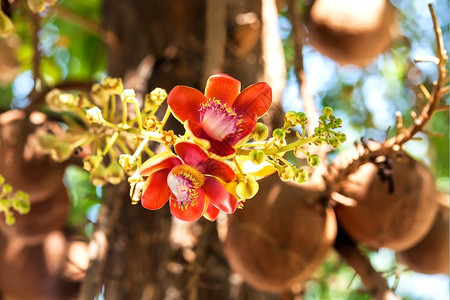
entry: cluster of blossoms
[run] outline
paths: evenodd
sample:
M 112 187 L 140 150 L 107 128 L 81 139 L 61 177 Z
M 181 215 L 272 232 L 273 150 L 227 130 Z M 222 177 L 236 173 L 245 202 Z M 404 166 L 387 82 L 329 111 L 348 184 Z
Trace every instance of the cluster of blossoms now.
M 6 183 L 4 177 L 0 174 L 0 212 L 3 212 L 5 215 L 5 222 L 7 225 L 11 225 L 15 223 L 14 210 L 20 214 L 25 214 L 29 212 L 30 208 L 30 204 L 29 195 L 21 191 L 13 192 L 13 188 L 10 184 Z
M 302 152 L 308 165 L 312 167 L 319 165 L 319 157 L 303 149 L 305 145 L 326 143 L 336 148 L 344 141 L 346 136 L 335 130 L 342 125 L 342 120 L 334 116 L 331 108 L 325 108 L 314 133 L 308 137 L 306 130 L 307 117 L 303 112 L 286 112 L 284 126 L 273 130 L 270 139 L 267 126 L 257 120 L 269 110 L 272 100 L 271 88 L 264 82 L 254 84 L 241 91 L 241 82 L 225 74 L 216 74 L 208 79 L 204 93 L 186 86 L 175 86 L 168 95 L 165 90 L 157 88 L 145 96 L 142 110 L 133 90 L 124 89 L 121 80 L 108 77 L 92 88 L 90 98 L 83 95 L 76 96 L 56 90 L 46 96 L 47 103 L 53 111 L 69 111 L 76 114 L 83 123 L 83 127 L 72 121 L 63 139 L 48 135 L 41 136 L 41 145 L 57 160 L 66 160 L 74 151 L 83 156 L 84 168 L 91 173 L 91 180 L 94 184 L 119 183 L 128 175 L 132 203 L 141 202 L 146 209 L 159 209 L 169 202 L 171 214 L 179 219 L 192 222 L 203 216 L 210 220 L 215 220 L 220 212 L 233 213 L 245 200 L 253 197 L 258 191 L 258 179 L 277 172 L 282 180 L 293 180 L 300 184 L 308 178 L 307 167 L 298 168 L 294 162 L 283 157 L 287 151 Z M 185 126 L 184 135 L 177 135 L 171 130 L 164 129 L 170 113 Z M 166 99 L 168 106 L 163 118 L 159 121 L 155 114 Z M 163 145 L 165 150 L 155 154 L 148 145 L 153 142 Z M 133 111 L 129 111 L 129 106 L 133 106 Z M 143 162 L 145 156 L 151 157 Z

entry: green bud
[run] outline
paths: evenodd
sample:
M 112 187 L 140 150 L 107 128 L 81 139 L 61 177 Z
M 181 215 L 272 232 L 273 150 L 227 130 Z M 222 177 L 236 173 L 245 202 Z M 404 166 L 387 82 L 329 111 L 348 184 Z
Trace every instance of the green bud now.
M 256 164 L 260 164 L 263 162 L 264 162 L 266 156 L 264 152 L 262 150 L 258 149 L 253 149 L 255 150 L 250 151 L 249 156 L 250 160 L 254 163 Z
M 15 222 L 15 217 L 10 213 L 8 213 L 5 217 L 5 221 L 6 225 L 9 225 L 10 226 L 14 224 Z
M 30 205 L 29 195 L 26 193 L 22 191 L 17 191 L 13 198 L 12 206 L 15 210 L 21 214 L 25 214 L 29 212 L 31 203 Z
M 255 127 L 255 128 L 252 133 L 252 136 L 255 140 L 260 141 L 265 140 L 268 136 L 268 129 L 266 125 L 260 122 L 258 122 Z
M 308 180 L 308 175 L 307 171 L 303 169 L 298 169 L 294 176 L 294 178 L 295 182 L 300 184 Z
M 343 133 L 339 133 L 336 137 L 339 141 L 340 143 L 344 143 L 346 140 L 346 135 Z
M 340 118 L 336 118 L 332 124 L 332 128 L 335 129 L 333 128 L 338 128 L 342 126 L 342 119 Z
M 40 135 L 38 139 L 40 147 L 43 149 L 49 150 L 53 148 L 58 144 L 60 140 L 54 135 L 49 133 L 45 134 Z
M 285 115 L 284 122 L 285 120 L 285 126 L 290 127 L 298 125 L 297 114 L 297 112 L 293 111 L 288 111 Z
M 278 174 L 281 180 L 286 181 L 290 180 L 294 176 L 295 172 L 295 171 L 292 167 L 288 166 L 278 166 L 277 168 Z
M 296 118 L 297 118 L 297 122 L 301 125 L 304 125 L 306 123 L 307 119 L 307 117 L 305 113 L 303 112 L 298 112 Z
M 329 140 L 328 139 L 328 144 L 330 145 L 334 148 L 338 148 L 340 145 L 341 144 L 339 140 L 335 137 L 333 138 Z
M 110 183 L 114 185 L 116 185 L 123 181 L 125 178 L 124 172 L 122 168 L 118 162 L 115 161 L 111 163 L 110 164 L 107 169 L 107 178 Z
M 320 159 L 318 155 L 314 154 L 315 155 L 310 155 L 307 157 L 307 161 L 308 163 L 311 167 L 315 167 L 319 165 L 320 163 Z
M 316 127 L 314 131 L 315 133 L 315 135 L 320 136 L 322 136 L 324 132 L 323 128 L 317 127 Z
M 91 172 L 95 170 L 100 166 L 102 161 L 103 161 L 103 157 L 102 156 L 98 156 L 90 155 L 88 156 L 86 156 L 83 160 L 83 168 L 89 172 Z
M 96 169 L 91 172 L 90 179 L 91 183 L 96 186 L 101 186 L 107 183 L 108 182 L 107 177 L 107 171 L 105 167 L 101 164 L 96 168 Z
M 60 142 L 51 149 L 50 150 L 50 155 L 52 159 L 58 162 L 61 162 L 67 160 L 72 155 L 73 151 L 74 150 L 72 146 L 66 143 L 62 142 Z
M 249 199 L 253 197 L 258 192 L 259 188 L 259 184 L 254 180 L 249 178 L 246 178 L 237 184 L 236 189 L 236 194 L 242 199 Z
M 331 107 L 327 106 L 323 108 L 323 114 L 326 118 L 330 117 L 333 113 L 333 109 Z
M 280 128 L 278 128 L 273 131 L 272 136 L 277 140 L 281 140 L 285 138 L 285 134 L 286 135 L 284 130 Z
M 12 190 L 12 186 L 9 184 L 4 184 L 2 190 L 2 194 L 4 195 L 9 194 Z

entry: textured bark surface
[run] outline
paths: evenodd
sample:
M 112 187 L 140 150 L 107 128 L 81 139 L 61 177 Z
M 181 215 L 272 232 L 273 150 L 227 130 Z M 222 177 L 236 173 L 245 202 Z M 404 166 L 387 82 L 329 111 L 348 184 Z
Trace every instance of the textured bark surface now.
M 251 288 L 239 289 L 231 295 L 229 281 L 230 271 L 223 254 L 221 242 L 218 238 L 216 224 L 204 220 L 193 226 L 184 224 L 174 229 L 167 207 L 157 211 L 147 211 L 140 205 L 135 206 L 125 203 L 112 234 L 106 266 L 102 275 L 105 281 L 105 296 L 109 299 L 238 299 L 274 299 L 278 297 L 258 292 Z M 206 1 L 196 0 L 187 2 L 179 0 L 161 1 L 151 1 L 137 0 L 132 1 L 106 0 L 104 6 L 104 17 L 105 41 L 108 47 L 108 71 L 110 75 L 124 77 L 125 88 L 134 88 L 143 94 L 158 86 L 169 91 L 173 86 L 181 84 L 194 87 L 203 90 L 205 84 L 201 78 L 209 75 L 202 74 L 207 49 L 205 45 Z M 243 14 L 258 16 L 260 12 L 258 1 L 227 1 L 227 13 L 226 17 L 227 31 L 225 57 L 222 71 L 240 79 L 243 88 L 257 81 L 262 68 L 258 60 L 260 50 L 258 46 L 260 33 L 260 21 L 256 18 L 237 22 L 238 15 Z M 180 235 L 180 228 L 186 232 L 184 237 L 193 239 L 191 244 L 182 246 L 176 243 L 170 243 L 172 235 Z M 173 119 L 169 119 L 169 127 L 181 126 Z

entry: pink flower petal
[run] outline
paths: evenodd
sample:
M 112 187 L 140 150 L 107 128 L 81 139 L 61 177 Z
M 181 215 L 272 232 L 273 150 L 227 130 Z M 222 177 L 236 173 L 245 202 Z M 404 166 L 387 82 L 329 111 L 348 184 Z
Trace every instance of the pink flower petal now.
M 228 75 L 224 74 L 217 74 L 210 77 L 209 78 L 206 84 L 205 93 L 206 98 L 210 99 L 214 98 L 220 100 L 222 104 L 226 104 L 231 107 L 236 98 L 239 94 L 241 86 L 240 82 L 234 78 Z
M 157 154 L 149 159 L 141 165 L 140 170 L 140 176 L 147 176 L 159 170 L 164 169 L 170 169 L 178 165 L 182 164 L 179 158 L 177 158 L 172 152 L 166 151 Z
M 235 179 L 235 173 L 232 168 L 227 165 L 226 163 L 213 159 L 210 158 L 205 162 L 202 163 L 197 166 L 197 168 L 201 173 L 214 176 L 219 178 L 226 182 L 230 182 Z
M 168 169 L 164 169 L 155 172 L 150 175 L 147 180 L 144 186 L 143 194 L 141 200 L 142 206 L 148 209 L 152 210 L 161 209 L 168 200 L 171 192 L 167 184 L 167 177 L 170 170 Z
M 171 198 L 170 201 L 170 210 L 173 216 L 181 220 L 186 221 L 197 221 L 203 214 L 205 210 L 205 198 L 202 190 L 198 188 L 198 195 L 196 201 L 193 205 L 189 205 L 185 207 L 181 208 L 179 206 L 175 199 Z
M 195 124 L 199 124 L 200 115 L 199 114 L 199 110 L 202 103 L 206 101 L 205 96 L 199 91 L 193 88 L 184 86 L 175 86 L 171 91 L 168 96 L 167 102 L 172 111 L 173 115 L 182 122 L 188 120 Z
M 235 135 L 230 137 L 223 142 L 225 142 L 229 145 L 232 146 L 236 145 L 239 142 L 243 140 L 249 136 L 252 133 L 256 126 L 257 120 L 256 118 L 248 118 L 247 117 L 246 122 L 244 122 L 239 125 L 239 132 Z
M 265 82 L 261 82 L 252 85 L 243 90 L 236 99 L 233 105 L 233 107 L 238 115 L 242 115 L 245 123 L 247 117 L 252 118 L 258 118 L 267 112 L 270 107 L 272 100 L 272 91 L 269 85 Z
M 202 149 L 198 146 L 192 143 L 188 142 L 181 142 L 175 145 L 175 151 L 178 155 L 183 161 L 184 163 L 192 166 L 195 167 L 200 163 L 204 162 L 208 160 L 208 156 L 203 149 Z
M 212 204 L 220 210 L 230 214 L 236 210 L 237 206 L 237 201 L 235 197 L 230 198 L 230 195 L 220 182 L 216 178 L 210 177 L 206 177 L 205 182 L 201 189 L 204 191 L 205 195 L 210 202 Z

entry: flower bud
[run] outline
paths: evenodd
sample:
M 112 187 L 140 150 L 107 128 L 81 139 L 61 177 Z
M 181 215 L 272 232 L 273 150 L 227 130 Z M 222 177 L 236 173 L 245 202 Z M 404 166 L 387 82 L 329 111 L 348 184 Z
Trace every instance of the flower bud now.
M 75 98 L 74 95 L 70 94 L 71 93 L 66 93 L 58 89 L 55 89 L 46 94 L 45 99 L 46 103 L 52 111 L 59 112 L 68 111 L 77 106 L 78 104 L 78 99 Z
M 323 114 L 326 118 L 330 117 L 333 113 L 333 109 L 331 107 L 327 106 L 323 108 Z
M 343 133 L 338 133 L 340 134 L 336 135 L 336 137 L 339 141 L 340 143 L 344 143 L 346 140 L 346 135 Z
M 86 118 L 88 122 L 97 124 L 101 124 L 104 123 L 104 119 L 103 118 L 102 113 L 99 107 L 95 106 L 87 110 L 86 114 Z
M 299 184 L 303 183 L 304 182 L 308 179 L 308 175 L 307 171 L 303 169 L 298 169 L 300 170 L 297 170 L 294 176 L 294 181 Z
M 133 156 L 126 154 L 122 154 L 119 158 L 119 163 L 126 172 L 129 173 L 133 171 L 137 168 L 137 161 L 135 156 Z
M 286 181 L 290 180 L 294 175 L 295 171 L 292 167 L 288 166 L 278 166 L 277 168 L 278 174 L 281 180 Z
M 124 89 L 123 85 L 122 80 L 121 78 L 117 78 L 105 77 L 100 84 L 103 89 L 111 94 L 121 95 L 123 93 Z
M 5 215 L 5 221 L 6 225 L 10 225 L 9 226 L 14 224 L 15 222 L 15 218 L 9 211 L 9 213 Z
M 176 140 L 176 137 L 172 129 L 168 131 L 163 131 L 163 135 L 162 139 L 165 145 L 169 146 L 170 145 L 174 145 Z
M 30 208 L 30 204 L 29 195 L 26 193 L 22 191 L 17 191 L 13 198 L 12 205 L 12 206 L 15 210 L 21 214 L 25 214 L 29 212 Z
M 311 167 L 315 167 L 319 165 L 320 163 L 320 159 L 318 155 L 314 154 L 315 155 L 310 155 L 307 157 L 307 161 L 308 163 Z
M 88 155 L 90 156 L 86 156 L 83 160 L 83 168 L 89 172 L 91 172 L 97 169 L 101 164 L 103 160 L 103 158 L 102 156 L 92 155 Z
M 106 171 L 107 180 L 111 183 L 111 184 L 116 185 L 122 182 L 125 178 L 125 176 L 122 168 L 118 162 L 114 161 L 112 162 L 111 162 Z
M 260 122 L 258 122 L 255 127 L 255 128 L 252 133 L 252 136 L 255 140 L 260 141 L 264 140 L 267 138 L 268 134 L 268 129 L 266 125 Z
M 285 131 L 283 129 L 279 128 L 278 128 L 273 131 L 272 136 L 277 140 L 281 140 L 285 138 Z
M 323 128 L 318 127 L 317 126 L 314 130 L 315 135 L 320 136 L 322 136 L 324 132 Z
M 237 184 L 236 189 L 236 194 L 242 199 L 249 199 L 255 196 L 259 189 L 259 185 L 255 180 L 248 178 L 244 178 L 242 181 Z
M 264 162 L 266 156 L 264 152 L 265 151 L 263 151 L 259 149 L 255 149 L 250 151 L 249 156 L 250 161 L 256 164 L 260 164 L 263 162 Z
M 299 124 L 297 118 L 297 112 L 293 111 L 288 111 L 285 115 L 284 122 L 286 127 L 290 127 L 295 126 Z
M 333 123 L 332 126 L 333 129 L 338 128 L 342 126 L 342 119 L 340 118 L 336 118 Z
M 296 117 L 297 119 L 298 124 L 302 125 L 306 125 L 305 124 L 307 120 L 307 117 L 305 113 L 303 112 L 298 112 Z
M 109 95 L 107 91 L 99 84 L 93 84 L 91 90 L 91 95 L 93 99 L 95 104 L 101 106 L 105 105 L 109 98 Z
M 163 102 L 164 102 L 168 95 L 167 94 L 166 90 L 161 88 L 156 88 L 150 93 L 149 97 L 152 102 L 159 106 Z
M 0 174 L 0 185 L 2 185 L 5 181 L 5 180 L 4 176 Z
M 132 89 L 124 89 L 121 95 L 121 99 L 123 102 L 132 103 L 136 103 L 135 91 Z
M 1 194 L 3 195 L 10 194 L 8 193 L 12 192 L 12 186 L 9 184 L 4 184 L 2 188 L 2 190 Z
M 91 172 L 90 179 L 91 183 L 96 186 L 101 186 L 107 183 L 108 183 L 107 176 L 107 171 L 105 167 L 101 164 L 96 168 L 96 169 Z
M 339 140 L 335 137 L 333 138 L 329 140 L 328 139 L 328 144 L 330 145 L 334 148 L 338 148 L 340 145 L 341 144 Z
M 154 131 L 158 128 L 157 127 L 158 122 L 155 117 L 148 117 L 144 119 L 143 125 L 144 129 L 148 131 Z
M 61 141 L 58 141 L 56 145 L 54 145 L 54 147 L 50 149 L 50 155 L 52 159 L 58 162 L 61 162 L 66 160 L 72 155 L 73 151 L 73 147 L 70 145 Z

